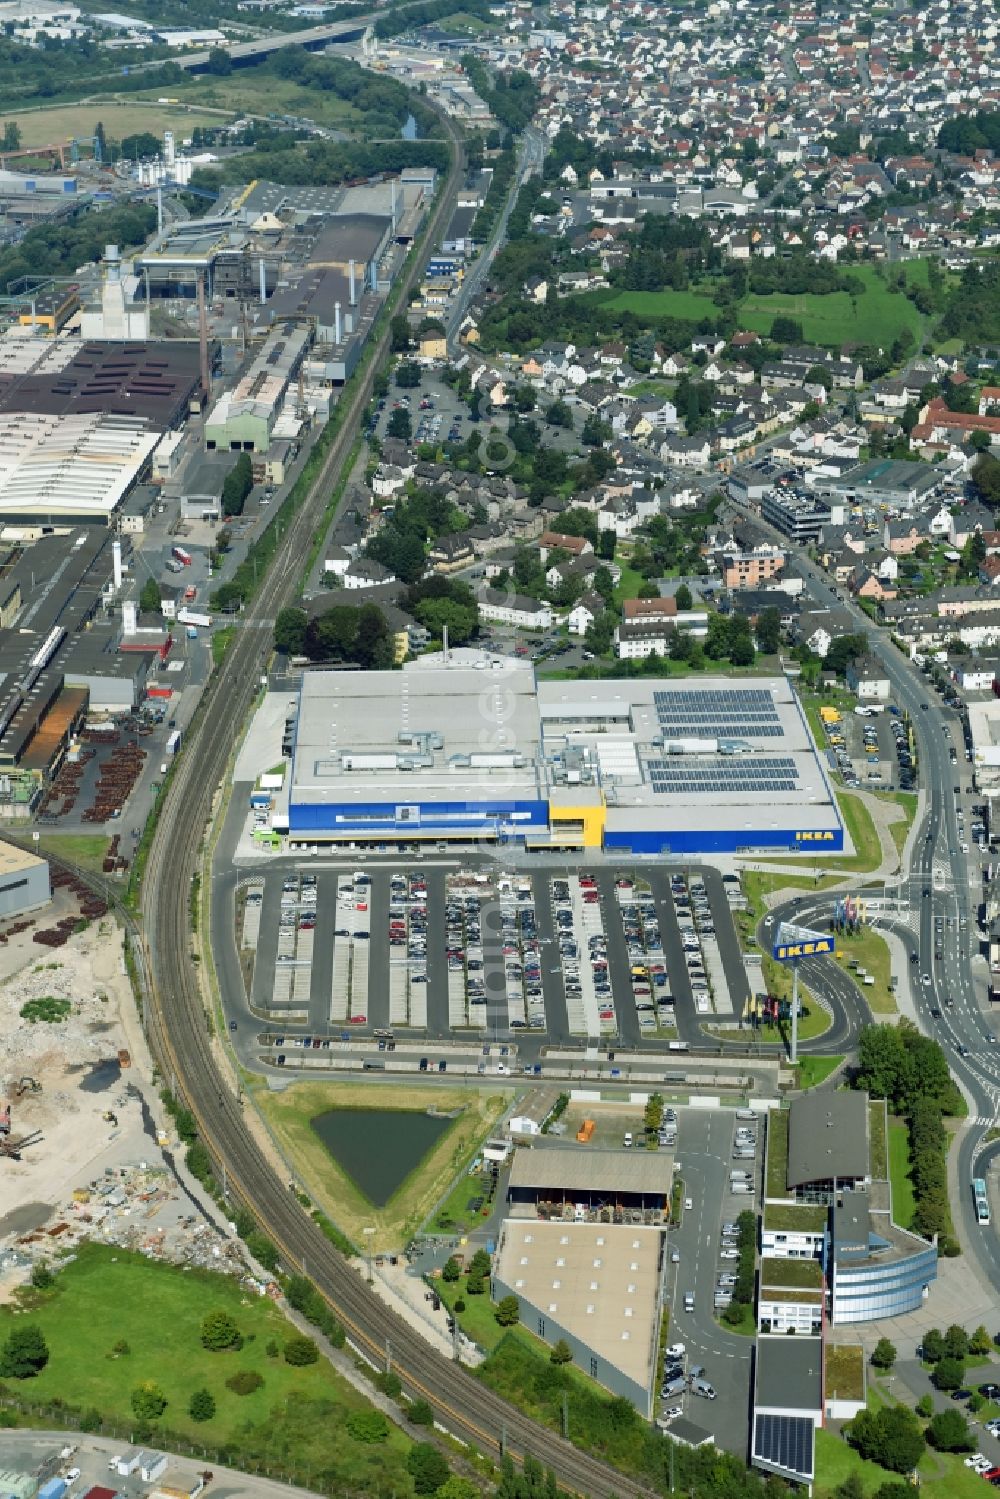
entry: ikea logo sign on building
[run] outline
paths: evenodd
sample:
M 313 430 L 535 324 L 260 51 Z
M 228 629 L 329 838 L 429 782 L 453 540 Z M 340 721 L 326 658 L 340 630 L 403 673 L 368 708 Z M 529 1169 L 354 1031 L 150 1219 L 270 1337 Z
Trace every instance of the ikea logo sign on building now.
M 795 837 L 796 842 L 812 842 L 833 843 L 835 840 L 835 832 L 828 830 L 820 830 L 816 831 L 802 831 L 796 832 Z
M 804 957 L 828 954 L 832 955 L 835 950 L 835 940 L 832 935 L 827 937 L 821 936 L 808 940 L 780 943 L 776 944 L 773 949 L 773 958 L 778 961 L 788 961 Z

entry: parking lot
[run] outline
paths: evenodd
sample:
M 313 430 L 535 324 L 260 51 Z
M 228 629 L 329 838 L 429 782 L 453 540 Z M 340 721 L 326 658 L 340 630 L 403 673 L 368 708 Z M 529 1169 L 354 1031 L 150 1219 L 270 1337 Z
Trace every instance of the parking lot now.
M 714 872 L 600 868 L 590 872 L 540 866 L 513 869 L 485 862 L 464 867 L 457 860 L 388 867 L 373 860 L 368 868 L 338 869 L 321 862 L 254 873 L 237 908 L 237 943 L 252 979 L 251 1005 L 259 1018 L 328 1035 L 331 1029 L 356 1025 L 360 1036 L 389 1028 L 445 1039 L 587 1041 L 628 1047 L 697 1036 L 701 1020 L 731 1015 L 747 983 L 723 882 Z
M 831 710 L 824 710 L 824 728 L 828 758 L 832 768 L 841 771 L 845 785 L 855 788 L 875 789 L 890 788 L 912 791 L 917 788 L 917 774 L 908 726 L 899 714 L 888 709 L 877 712 L 866 710 L 864 714 L 842 710 L 835 718 Z
M 670 1333 L 659 1380 L 657 1418 L 666 1428 L 682 1414 L 712 1432 L 718 1445 L 743 1455 L 746 1442 L 746 1413 L 749 1397 L 751 1341 L 728 1330 L 719 1319 L 731 1300 L 739 1268 L 739 1216 L 748 1209 L 756 1214 L 761 1190 L 764 1121 L 746 1111 L 682 1107 L 664 1114 L 664 1127 L 674 1135 L 675 1172 L 683 1183 L 683 1210 L 678 1226 L 670 1231 L 667 1291 L 670 1310 Z

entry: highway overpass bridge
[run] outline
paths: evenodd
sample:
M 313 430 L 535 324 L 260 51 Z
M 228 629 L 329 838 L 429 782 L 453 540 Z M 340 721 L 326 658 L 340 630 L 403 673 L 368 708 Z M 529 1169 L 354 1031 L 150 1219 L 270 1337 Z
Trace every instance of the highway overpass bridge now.
M 227 44 L 223 48 L 229 55 L 235 67 L 244 66 L 261 60 L 287 46 L 298 45 L 310 50 L 318 50 L 331 42 L 352 40 L 361 37 L 366 29 L 378 19 L 379 12 L 374 12 L 294 32 L 281 33 L 249 42 Z M 183 55 L 175 59 L 178 66 L 194 73 L 206 70 L 210 55 L 208 49 Z

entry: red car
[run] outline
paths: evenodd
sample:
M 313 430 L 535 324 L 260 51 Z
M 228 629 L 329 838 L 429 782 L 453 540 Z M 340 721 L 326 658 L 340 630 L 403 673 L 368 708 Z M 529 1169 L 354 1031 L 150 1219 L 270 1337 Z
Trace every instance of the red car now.
M 367 1016 L 363 1014 L 349 1016 L 349 1024 L 354 1025 L 362 1025 L 367 1023 Z

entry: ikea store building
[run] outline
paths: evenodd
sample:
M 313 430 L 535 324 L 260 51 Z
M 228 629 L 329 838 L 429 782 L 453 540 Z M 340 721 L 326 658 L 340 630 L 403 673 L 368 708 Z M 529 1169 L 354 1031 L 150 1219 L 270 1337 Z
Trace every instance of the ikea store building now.
M 845 836 L 827 774 L 796 698 L 786 678 L 537 681 L 530 663 L 469 649 L 421 658 L 398 671 L 355 673 L 310 670 L 302 678 L 294 726 L 292 773 L 286 780 L 288 837 L 296 843 L 407 843 L 422 839 L 519 843 L 532 850 L 590 848 L 636 855 L 842 851 Z

